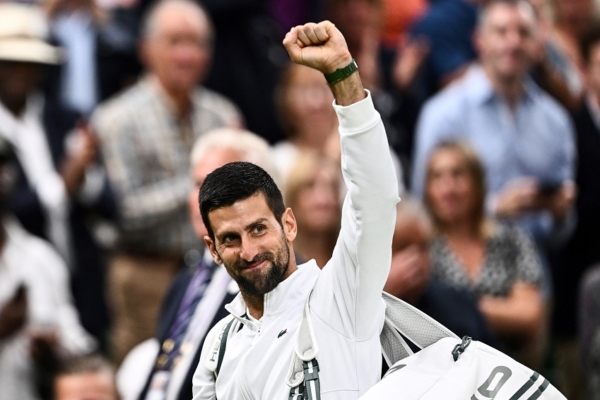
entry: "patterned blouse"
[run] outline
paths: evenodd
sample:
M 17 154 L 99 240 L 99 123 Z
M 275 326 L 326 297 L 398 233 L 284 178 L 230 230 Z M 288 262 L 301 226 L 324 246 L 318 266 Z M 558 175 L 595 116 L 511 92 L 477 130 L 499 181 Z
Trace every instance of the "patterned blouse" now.
M 493 236 L 487 242 L 485 251 L 484 262 L 479 275 L 474 281 L 470 280 L 464 267 L 448 245 L 443 236 L 438 236 L 433 242 L 431 249 L 432 272 L 434 277 L 457 288 L 465 289 L 476 295 L 489 295 L 497 297 L 507 297 L 515 283 L 519 281 L 540 286 L 542 282 L 543 273 L 540 261 L 534 245 L 527 235 L 517 228 L 498 223 L 494 228 Z

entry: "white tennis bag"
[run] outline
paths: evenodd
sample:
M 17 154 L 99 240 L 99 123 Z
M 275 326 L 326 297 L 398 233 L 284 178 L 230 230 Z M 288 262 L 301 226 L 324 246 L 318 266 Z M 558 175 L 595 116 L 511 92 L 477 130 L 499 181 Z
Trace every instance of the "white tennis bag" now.
M 540 375 L 504 354 L 480 342 L 474 341 L 467 337 L 461 340 L 444 326 L 412 306 L 388 294 L 382 293 L 386 306 L 386 318 L 381 337 L 383 355 L 390 368 L 382 380 L 362 396 L 361 400 L 504 400 L 567 400 L 564 396 Z M 312 333 L 309 310 L 307 302 L 299 331 L 296 349 L 288 375 L 288 384 L 291 388 L 289 400 L 320 400 L 318 356 L 318 345 Z M 422 350 L 414 354 L 398 331 Z

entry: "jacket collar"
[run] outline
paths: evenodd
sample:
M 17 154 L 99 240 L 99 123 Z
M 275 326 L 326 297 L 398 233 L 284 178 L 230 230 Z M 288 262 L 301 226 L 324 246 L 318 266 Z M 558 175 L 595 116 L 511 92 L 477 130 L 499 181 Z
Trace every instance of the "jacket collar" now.
M 264 312 L 261 321 L 267 317 L 271 317 L 276 316 L 289 310 L 294 305 L 305 302 L 316 281 L 320 274 L 320 270 L 314 259 L 299 266 L 297 271 L 293 273 L 285 280 L 279 283 L 277 287 L 264 296 Z M 233 301 L 225 306 L 226 310 L 230 312 L 236 319 L 257 331 L 258 325 L 247 318 L 246 313 L 247 307 L 240 291 Z

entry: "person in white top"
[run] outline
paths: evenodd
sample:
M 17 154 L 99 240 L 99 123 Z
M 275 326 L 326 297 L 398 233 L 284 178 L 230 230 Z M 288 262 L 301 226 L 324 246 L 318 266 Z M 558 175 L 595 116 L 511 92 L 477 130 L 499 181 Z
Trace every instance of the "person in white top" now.
M 92 351 L 97 345 L 81 325 L 78 314 L 73 304 L 69 286 L 69 275 L 67 266 L 50 244 L 24 230 L 16 220 L 7 213 L 7 200 L 14 182 L 14 165 L 10 163 L 14 158 L 6 141 L 0 138 L 0 400 L 37 400 L 41 398 L 36 388 L 36 363 L 48 359 L 51 353 L 58 356 L 85 354 Z
M 208 232 L 205 241 L 217 263 L 222 263 L 242 291 L 226 308 L 232 314 L 209 332 L 193 380 L 193 399 L 288 399 L 287 373 L 296 343 L 296 333 L 302 318 L 302 311 L 308 299 L 314 332 L 319 350 L 316 358 L 320 368 L 320 399 L 357 399 L 379 380 L 381 369 L 381 350 L 379 335 L 383 325 L 385 307 L 380 295 L 390 269 L 392 240 L 398 196 L 398 187 L 384 128 L 379 115 L 375 110 L 369 92 L 364 90 L 359 74 L 346 67 L 353 61 L 342 35 L 332 23 L 326 21 L 293 28 L 283 39 L 292 61 L 317 69 L 331 79 L 337 74 L 342 79 L 330 84 L 335 100 L 334 107 L 340 123 L 343 174 L 348 191 L 343 207 L 341 232 L 331 260 L 320 271 L 314 259 L 298 267 L 295 262 L 293 244 L 297 227 L 293 211 L 284 207 L 280 192 L 268 174 L 257 166 L 246 163 L 229 163 L 208 175 L 200 190 L 200 210 Z M 217 354 L 213 351 L 224 325 L 234 318 L 242 324 L 230 337 L 217 375 Z

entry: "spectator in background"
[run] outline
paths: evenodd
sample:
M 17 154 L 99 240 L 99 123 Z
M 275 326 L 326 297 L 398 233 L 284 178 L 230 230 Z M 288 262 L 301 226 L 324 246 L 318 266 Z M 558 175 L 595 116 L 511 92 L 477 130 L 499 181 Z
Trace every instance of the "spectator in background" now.
M 52 0 L 45 2 L 44 7 L 50 21 L 50 28 L 53 38 L 64 50 L 68 57 L 52 77 L 50 92 L 54 98 L 66 108 L 75 112 L 84 117 L 88 117 L 97 104 L 133 83 L 140 69 L 136 54 L 136 45 L 135 30 L 128 27 L 118 17 L 119 10 L 108 11 L 101 8 L 95 0 Z
M 276 92 L 276 101 L 280 118 L 288 136 L 287 140 L 279 142 L 274 146 L 273 153 L 276 165 L 284 185 L 297 158 L 302 151 L 309 151 L 324 154 L 338 164 L 340 155 L 337 117 L 331 108 L 333 98 L 323 75 L 310 68 L 296 64 L 290 63 L 283 73 Z M 396 154 L 392 153 L 393 159 L 399 182 L 403 182 L 402 168 Z M 402 191 L 404 186 L 400 185 Z
M 54 400 L 117 400 L 119 399 L 116 389 L 114 369 L 110 363 L 102 357 L 98 355 L 86 355 L 88 356 L 73 357 L 66 360 L 62 363 L 54 380 Z
M 411 88 L 428 53 L 428 44 L 424 41 L 416 40 L 403 43 L 396 43 L 390 48 L 381 42 L 381 28 L 385 16 L 384 0 L 326 0 L 327 16 L 345 36 L 347 43 L 359 66 L 362 79 L 366 87 L 371 91 L 376 107 L 382 116 L 386 130 L 390 146 L 394 151 L 394 157 L 401 187 L 405 184 L 405 175 L 400 171 L 409 167 L 412 150 L 413 134 L 419 107 Z M 332 138 L 331 143 L 337 145 L 338 139 Z M 409 7 L 408 2 L 397 2 Z
M 425 13 L 428 7 L 428 2 L 425 0 L 407 0 L 403 1 L 387 0 L 383 0 L 383 19 L 381 29 L 381 43 L 384 48 L 395 49 L 399 43 L 403 43 L 407 41 L 408 32 L 414 22 Z
M 171 280 L 178 270 L 186 253 L 199 246 L 186 211 L 186 203 L 191 184 L 189 178 L 189 151 L 197 138 L 209 130 L 221 127 L 239 127 L 243 123 L 237 109 L 229 100 L 203 87 L 196 87 L 206 74 L 211 56 L 213 35 L 208 17 L 196 3 L 188 0 L 166 0 L 156 4 L 143 23 L 141 55 L 148 70 L 147 76 L 126 92 L 100 106 L 94 114 L 92 124 L 98 137 L 108 177 L 113 188 L 120 217 L 119 221 L 120 241 L 118 250 L 110 262 L 108 283 L 114 323 L 112 341 L 114 359 L 119 363 L 128 351 L 138 343 L 152 336 L 162 299 Z
M 477 58 L 473 43 L 472 35 L 477 22 L 478 5 L 484 0 L 438 0 L 429 2 L 429 6 L 426 12 L 413 25 L 410 29 L 410 38 L 415 39 L 426 39 L 430 47 L 430 52 L 425 62 L 422 75 L 420 99 L 425 99 L 463 74 L 471 62 Z
M 263 137 L 271 143 L 275 143 L 284 138 L 284 134 L 277 118 L 273 95 L 283 67 L 287 64 L 288 58 L 280 42 L 285 32 L 279 31 L 275 21 L 269 14 L 269 0 L 193 0 L 205 8 L 214 25 L 214 55 L 204 85 L 231 99 L 240 109 L 245 119 L 247 128 Z M 140 0 L 140 9 L 145 10 L 153 0 Z
M 6 140 L 0 138 L 0 325 L 0 400 L 39 400 L 46 396 L 47 382 L 56 358 L 68 354 L 81 354 L 91 351 L 95 346 L 94 342 L 80 324 L 77 313 L 71 299 L 67 266 L 53 248 L 46 242 L 26 232 L 10 214 L 8 204 L 15 182 L 15 158 L 10 145 Z
M 478 297 L 478 306 L 495 333 L 509 348 L 518 359 L 534 368 L 539 366 L 543 352 L 527 357 L 526 353 L 531 353 L 544 334 L 545 305 L 541 295 L 542 271 L 534 245 L 526 235 L 518 229 L 497 222 L 486 216 L 484 206 L 486 193 L 484 168 L 475 153 L 466 145 L 454 142 L 440 144 L 434 148 L 426 169 L 425 202 L 432 216 L 437 235 L 431 250 L 432 270 L 435 277 L 455 287 L 468 290 Z
M 550 6 L 554 17 L 554 26 L 552 32 L 553 38 L 560 49 L 576 67 L 579 72 L 582 79 L 585 77 L 585 62 L 579 44 L 584 34 L 589 28 L 596 14 L 596 6 L 593 0 L 548 0 Z
M 581 344 L 579 353 L 583 368 L 578 366 L 576 371 L 582 370 L 582 374 L 587 382 L 587 398 L 585 388 L 571 388 L 571 393 L 575 392 L 577 397 L 568 397 L 571 399 L 596 400 L 600 400 L 600 289 L 600 266 L 596 265 L 588 270 L 582 278 L 579 299 L 578 321 L 579 337 Z M 576 384 L 581 383 L 581 377 L 577 376 L 575 381 L 569 383 Z
M 333 97 L 322 74 L 308 67 L 290 63 L 283 73 L 276 94 L 276 101 L 281 121 L 289 138 L 275 145 L 273 151 L 275 162 L 280 173 L 281 178 L 285 182 L 299 154 L 303 151 L 322 152 L 328 138 L 336 132 L 338 124 L 336 116 L 331 106 Z
M 570 216 L 575 195 L 574 178 L 575 147 L 571 122 L 565 110 L 533 83 L 528 74 L 535 45 L 536 22 L 534 13 L 529 3 L 523 0 L 490 0 L 483 9 L 476 35 L 480 64 L 470 68 L 466 76 L 427 102 L 419 118 L 412 184 L 413 192 L 420 196 L 424 193 L 427 163 L 435 146 L 443 140 L 462 139 L 470 143 L 484 164 L 489 191 L 486 201 L 486 211 L 507 220 L 516 222 L 532 236 L 543 253 L 552 241 L 556 243 L 565 239 L 572 229 L 573 220 Z
M 119 372 L 119 382 L 123 382 L 127 387 L 118 385 L 124 400 L 143 399 L 188 400 L 192 397 L 192 376 L 198 365 L 200 354 L 206 333 L 221 319 L 228 315 L 224 307 L 233 300 L 238 290 L 223 266 L 217 265 L 206 248 L 203 254 L 198 253 L 198 258 L 192 267 L 186 268 L 175 278 L 163 303 L 155 337 L 156 345 L 147 361 L 142 360 L 145 345 L 138 346 L 128 356 Z M 191 153 L 191 173 L 194 184 L 188 198 L 188 211 L 199 244 L 208 233 L 201 219 L 198 201 L 199 188 L 208 174 L 214 170 L 230 162 L 243 161 L 255 163 L 274 173 L 270 147 L 265 140 L 250 132 L 230 129 L 218 129 L 200 137 L 196 142 Z M 140 388 L 133 385 L 141 377 Z
M 538 26 L 537 30 L 538 42 L 533 71 L 532 75 L 538 84 L 565 107 L 569 110 L 573 110 L 579 106 L 582 98 L 583 84 L 583 77 L 578 67 L 563 50 L 554 32 L 555 23 L 551 6 L 550 0 L 529 0 L 537 15 Z
M 346 42 L 351 53 L 354 57 L 361 70 L 361 77 L 367 89 L 374 91 L 381 86 L 381 68 L 379 59 L 380 45 L 380 32 L 383 16 L 383 5 L 382 0 L 326 0 L 328 17 L 344 35 Z
M 97 219 L 112 217 L 111 195 L 101 170 L 94 164 L 96 144 L 92 134 L 84 129 L 73 131 L 79 115 L 65 109 L 42 94 L 41 86 L 44 67 L 61 62 L 60 51 L 46 42 L 47 24 L 41 9 L 28 5 L 5 3 L 0 5 L 0 136 L 9 141 L 16 150 L 18 175 L 15 191 L 10 208 L 26 230 L 51 242 L 72 270 L 75 299 L 85 327 L 96 336 L 101 337 L 108 322 L 102 286 L 103 278 L 100 250 L 92 234 L 90 224 Z
M 293 209 L 298 227 L 298 234 L 294 241 L 295 252 L 304 262 L 309 260 L 314 259 L 319 267 L 323 268 L 332 255 L 339 234 L 341 219 L 340 185 L 341 179 L 339 168 L 330 159 L 312 152 L 304 152 L 299 156 L 286 181 L 284 187 L 283 195 L 286 206 Z
M 461 338 L 466 335 L 496 347 L 497 343 L 486 321 L 477 307 L 476 298 L 465 289 L 452 286 L 431 276 L 431 261 L 429 253 L 434 234 L 432 222 L 429 216 L 421 204 L 405 196 L 397 207 L 396 225 L 392 245 L 392 260 L 390 273 L 383 290 L 410 303 L 444 325 Z
M 578 195 L 575 205 L 577 216 L 577 225 L 573 234 L 559 255 L 554 271 L 555 291 L 556 301 L 554 305 L 553 332 L 556 338 L 557 352 L 564 392 L 568 398 L 578 399 L 585 397 L 579 392 L 583 386 L 581 379 L 583 372 L 579 365 L 579 353 L 589 349 L 579 347 L 577 341 L 577 331 L 576 314 L 578 294 L 581 279 L 587 269 L 600 262 L 600 248 L 598 244 L 598 233 L 600 226 L 600 185 L 598 185 L 598 174 L 600 170 L 600 24 L 595 24 L 589 28 L 581 43 L 581 50 L 585 64 L 586 80 L 588 84 L 584 103 L 573 115 L 576 133 L 577 163 L 575 180 L 578 190 Z

